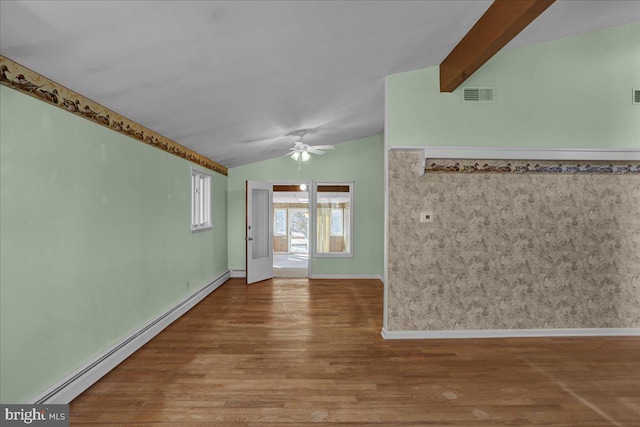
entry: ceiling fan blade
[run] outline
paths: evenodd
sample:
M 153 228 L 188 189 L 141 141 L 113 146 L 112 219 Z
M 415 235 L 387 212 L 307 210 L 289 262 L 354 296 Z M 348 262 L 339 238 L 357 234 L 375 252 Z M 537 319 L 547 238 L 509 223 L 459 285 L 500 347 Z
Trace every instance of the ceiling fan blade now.
M 307 152 L 314 154 L 322 155 L 325 154 L 324 152 L 317 150 L 312 147 L 312 148 L 307 149 Z
M 327 150 L 335 149 L 336 148 L 332 145 L 320 145 L 316 146 L 312 146 L 312 148 L 316 149 Z

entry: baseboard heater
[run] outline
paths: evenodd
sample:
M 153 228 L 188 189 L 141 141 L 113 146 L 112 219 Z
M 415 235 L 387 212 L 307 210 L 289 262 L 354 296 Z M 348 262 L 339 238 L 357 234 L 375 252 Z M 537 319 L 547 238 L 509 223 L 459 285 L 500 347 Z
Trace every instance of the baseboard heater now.
M 67 376 L 63 379 L 29 401 L 28 404 L 68 403 L 92 385 L 172 323 L 221 285 L 229 278 L 229 270 L 211 281 L 205 286 L 184 299 L 143 327 L 116 344 L 89 362 Z

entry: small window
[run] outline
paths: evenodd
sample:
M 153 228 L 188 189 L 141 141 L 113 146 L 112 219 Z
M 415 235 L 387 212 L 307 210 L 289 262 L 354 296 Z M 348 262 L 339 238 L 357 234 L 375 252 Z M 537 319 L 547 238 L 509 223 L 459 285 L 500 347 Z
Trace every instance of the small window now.
M 274 236 L 287 236 L 287 209 L 276 208 L 274 211 Z
M 316 233 L 315 256 L 324 257 L 353 257 L 353 194 L 354 183 L 319 183 L 314 186 L 314 195 L 316 207 Z
M 191 200 L 191 232 L 200 231 L 212 228 L 211 219 L 211 176 L 195 169 L 192 169 L 191 178 L 192 185 Z
M 344 236 L 343 227 L 343 221 L 344 209 L 332 209 L 331 213 L 330 224 L 330 236 Z

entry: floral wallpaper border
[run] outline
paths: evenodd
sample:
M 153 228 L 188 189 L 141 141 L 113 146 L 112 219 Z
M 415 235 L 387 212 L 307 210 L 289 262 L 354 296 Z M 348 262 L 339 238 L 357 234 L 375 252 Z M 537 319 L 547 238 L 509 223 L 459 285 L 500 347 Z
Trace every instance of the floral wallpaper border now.
M 535 174 L 543 173 L 564 174 L 640 174 L 640 162 L 636 163 L 596 161 L 579 163 L 575 162 L 538 162 L 522 160 L 465 160 L 443 159 L 433 160 L 427 159 L 425 173 L 484 173 Z
M 0 54 L 0 84 L 24 93 L 98 124 L 160 149 L 174 155 L 226 176 L 228 173 L 227 168 L 169 139 L 140 125 L 41 75 L 5 57 Z

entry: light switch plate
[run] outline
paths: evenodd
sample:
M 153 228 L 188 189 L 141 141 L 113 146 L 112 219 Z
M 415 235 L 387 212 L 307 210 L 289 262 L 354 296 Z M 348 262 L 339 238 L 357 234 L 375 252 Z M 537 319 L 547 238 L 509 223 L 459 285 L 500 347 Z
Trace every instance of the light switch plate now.
M 433 222 L 433 212 L 420 212 L 420 223 L 429 223 Z

